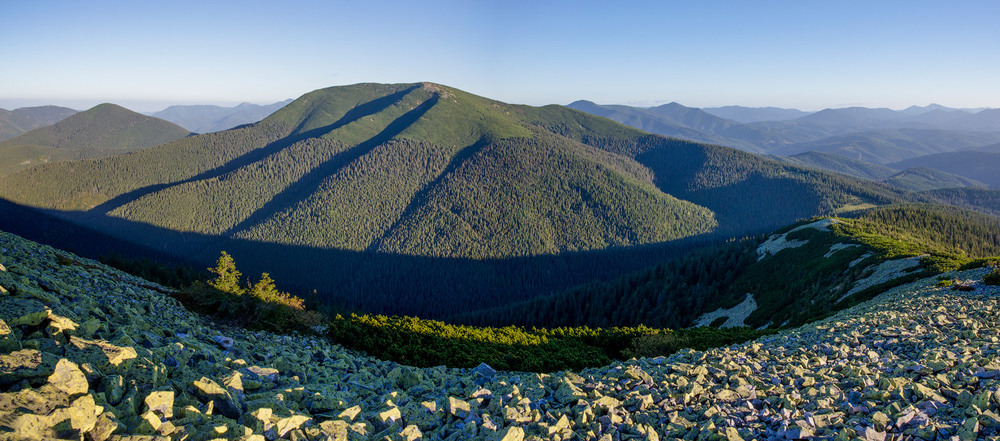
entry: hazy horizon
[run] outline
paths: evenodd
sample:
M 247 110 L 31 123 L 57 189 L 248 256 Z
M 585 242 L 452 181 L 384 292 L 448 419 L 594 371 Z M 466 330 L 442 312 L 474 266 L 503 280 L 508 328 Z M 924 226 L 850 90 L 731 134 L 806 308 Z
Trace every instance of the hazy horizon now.
M 148 114 L 159 112 L 173 106 L 187 106 L 206 105 L 224 107 L 234 107 L 244 103 L 264 106 L 274 104 L 288 99 L 295 100 L 298 96 L 269 102 L 231 101 L 179 102 L 163 101 L 96 99 L 91 100 L 29 99 L 6 99 L 0 98 L 0 109 L 11 110 L 19 108 L 52 105 L 69 108 L 79 111 L 84 111 L 100 104 L 107 103 L 115 104 L 136 112 Z M 773 108 L 792 109 L 807 112 L 853 107 L 882 108 L 857 104 L 846 104 L 841 106 L 810 109 L 762 105 L 753 106 L 737 104 L 729 104 L 699 107 L 680 102 L 683 106 L 703 109 L 736 106 L 751 108 Z M 600 105 L 621 105 L 637 107 L 654 107 L 674 102 L 673 100 L 656 100 L 654 101 L 612 102 L 594 102 Z M 972 110 L 976 111 L 997 108 L 992 107 L 967 108 L 950 106 L 940 103 L 927 103 L 923 104 L 914 104 L 890 109 L 898 111 L 903 110 L 912 106 L 923 107 L 938 105 L 958 110 Z M 569 105 L 573 101 L 562 103 L 547 103 L 549 104 Z M 305 90 L 302 94 L 310 92 Z
M 976 1 L 950 5 L 927 1 L 805 3 L 789 1 L 668 3 L 648 1 L 620 4 L 568 2 L 461 2 L 450 0 L 413 4 L 405 2 L 195 2 L 187 0 L 167 3 L 73 2 L 6 2 L 0 5 L 0 58 L 6 62 L 0 73 L 0 107 L 10 109 L 13 103 L 76 103 L 73 108 L 110 101 L 138 111 L 156 111 L 173 104 L 273 103 L 321 88 L 365 82 L 393 83 L 431 81 L 510 103 L 535 105 L 564 104 L 583 99 L 603 104 L 653 105 L 672 101 L 698 108 L 728 106 L 797 108 L 806 111 L 857 106 L 896 109 L 935 103 L 954 108 L 1000 107 L 1000 88 L 994 87 L 1000 31 L 992 21 L 1000 14 L 1000 2 Z

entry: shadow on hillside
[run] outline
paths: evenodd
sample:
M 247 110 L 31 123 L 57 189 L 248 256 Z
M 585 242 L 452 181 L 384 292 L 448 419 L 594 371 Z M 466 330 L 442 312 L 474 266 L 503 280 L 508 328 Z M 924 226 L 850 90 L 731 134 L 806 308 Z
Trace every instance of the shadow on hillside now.
M 438 100 L 438 94 L 432 97 L 393 121 L 382 131 L 368 140 L 335 155 L 325 162 L 315 167 L 283 190 L 245 219 L 234 226 L 222 235 L 227 236 L 251 227 L 309 198 L 317 189 L 323 181 L 371 151 L 376 147 L 392 139 L 423 116 Z M 309 135 L 313 137 L 322 135 Z
M 303 297 L 315 292 L 321 300 L 343 311 L 369 311 L 387 314 L 414 315 L 424 318 L 443 318 L 460 313 L 489 308 L 556 292 L 581 284 L 609 279 L 674 258 L 693 248 L 715 242 L 719 238 L 706 236 L 653 245 L 595 251 L 496 259 L 441 258 L 318 248 L 249 241 L 168 230 L 146 224 L 90 213 L 43 210 L 22 206 L 0 199 L 0 229 L 91 258 L 111 253 L 132 257 L 188 264 L 196 268 L 210 268 L 223 250 L 231 253 L 242 273 L 255 280 L 263 272 L 269 272 L 281 289 Z M 143 238 L 141 245 L 128 242 L 123 237 Z
M 475 143 L 464 148 L 454 155 L 449 163 L 435 179 L 417 192 L 412 198 L 402 213 L 393 223 L 390 227 L 383 232 L 381 236 L 376 239 L 368 246 L 367 251 L 371 252 L 375 252 L 379 249 L 386 238 L 393 233 L 404 219 L 409 219 L 416 211 L 420 207 L 427 203 L 429 194 L 432 189 L 439 188 L 443 181 L 454 172 L 457 168 L 482 150 L 489 142 L 487 138 L 482 138 Z
M 144 196 L 168 188 L 202 180 L 216 178 L 262 160 L 296 143 L 307 139 L 320 137 L 337 129 L 367 116 L 373 115 L 386 109 L 399 101 L 408 94 L 420 86 L 414 86 L 354 107 L 334 123 L 302 132 L 299 132 L 310 118 L 308 116 L 287 136 L 258 149 L 253 150 L 222 165 L 189 178 L 166 184 L 155 184 L 133 190 L 122 194 L 94 207 L 89 211 L 101 215 L 106 215 L 115 209 Z

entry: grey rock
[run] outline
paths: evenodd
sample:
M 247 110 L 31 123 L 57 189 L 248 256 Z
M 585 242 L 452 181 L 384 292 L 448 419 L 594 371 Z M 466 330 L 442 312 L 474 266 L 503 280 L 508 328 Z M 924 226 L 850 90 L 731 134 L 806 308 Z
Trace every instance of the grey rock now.
M 219 335 L 213 337 L 213 339 L 218 345 L 224 349 L 228 349 L 232 348 L 234 344 L 234 340 L 232 338 Z

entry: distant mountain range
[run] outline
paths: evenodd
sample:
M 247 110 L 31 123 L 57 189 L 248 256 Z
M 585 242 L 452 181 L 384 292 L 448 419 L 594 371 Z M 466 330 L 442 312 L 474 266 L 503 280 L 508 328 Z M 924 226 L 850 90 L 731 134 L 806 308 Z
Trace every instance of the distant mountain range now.
M 918 157 L 891 164 L 895 168 L 924 167 L 939 170 L 983 182 L 993 188 L 1000 188 L 1000 150 L 994 146 L 987 146 L 986 151 L 976 150 L 970 150 L 935 154 Z
M 812 112 L 805 112 L 795 109 L 789 109 L 774 107 L 763 107 L 755 108 L 740 106 L 723 106 L 725 107 L 707 108 L 703 108 L 704 111 L 721 118 L 727 119 L 741 123 L 748 123 L 772 121 L 783 121 L 797 119 L 808 115 Z
M 169 122 L 137 113 L 113 104 L 102 104 L 83 112 L 74 113 L 54 124 L 34 129 L 15 137 L 0 142 L 0 175 L 52 161 L 95 158 L 126 153 L 166 143 L 190 135 L 189 131 Z M 46 115 L 57 115 L 61 113 L 54 109 L 47 109 Z
M 210 105 L 179 105 L 171 106 L 161 111 L 150 113 L 148 115 L 169 121 L 196 133 L 208 133 L 226 130 L 245 124 L 257 122 L 293 101 L 289 99 L 268 105 L 258 105 L 247 103 L 242 103 L 233 107 L 225 107 Z
M 725 145 L 752 152 L 786 157 L 785 162 L 844 173 L 857 177 L 885 182 L 910 190 L 923 190 L 961 186 L 989 186 L 1000 189 L 990 167 L 997 164 L 995 157 L 968 151 L 1000 151 L 1000 109 L 954 109 L 934 104 L 922 107 L 914 106 L 900 111 L 857 107 L 824 110 L 812 113 L 776 108 L 750 108 L 734 106 L 700 110 L 675 103 L 649 108 L 597 104 L 587 101 L 575 101 L 570 107 L 651 132 L 682 139 Z M 811 152 L 837 154 L 840 158 L 822 155 L 800 156 Z M 890 166 L 892 173 L 887 169 L 878 169 L 877 165 Z M 909 167 L 924 167 L 907 173 Z
M 946 108 L 942 106 L 913 107 L 900 111 L 856 107 L 824 110 L 809 114 L 792 109 L 767 108 L 755 109 L 735 106 L 705 110 L 688 107 L 675 103 L 649 108 L 614 105 L 600 105 L 587 101 L 575 101 L 569 107 L 611 119 L 649 132 L 701 142 L 717 143 L 757 153 L 793 155 L 810 151 L 824 151 L 876 163 L 885 164 L 928 154 L 968 149 L 1000 143 L 1000 109 L 988 109 L 975 112 Z
M 0 141 L 17 136 L 31 130 L 53 124 L 78 112 L 69 108 L 54 106 L 41 106 L 39 107 L 28 107 L 11 110 L 0 109 Z

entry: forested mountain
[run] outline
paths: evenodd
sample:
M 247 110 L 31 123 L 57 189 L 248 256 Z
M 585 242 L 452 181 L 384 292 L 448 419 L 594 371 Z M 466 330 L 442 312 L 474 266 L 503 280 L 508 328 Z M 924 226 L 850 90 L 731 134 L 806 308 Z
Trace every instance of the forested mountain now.
M 0 175 L 47 162 L 101 157 L 131 152 L 182 138 L 190 134 L 187 130 L 166 121 L 139 114 L 113 104 L 102 104 L 83 112 L 76 113 L 52 125 L 38 128 L 13 138 L 0 142 Z
M 171 106 L 161 111 L 148 114 L 151 116 L 169 121 L 196 133 L 208 133 L 226 130 L 245 124 L 257 122 L 293 101 L 290 99 L 267 105 L 258 105 L 247 103 L 242 103 L 233 107 L 226 107 L 210 105 L 179 105 Z
M 388 85 L 364 84 L 323 89 L 306 94 L 258 123 L 222 132 L 188 137 L 131 154 L 84 161 L 44 164 L 0 179 L 0 195 L 97 230 L 205 265 L 225 249 L 252 271 L 267 271 L 301 293 L 315 289 L 322 299 L 341 307 L 434 317 L 478 306 L 495 306 L 650 265 L 697 243 L 764 232 L 796 220 L 861 204 L 885 204 L 915 197 L 883 185 L 782 163 L 726 147 L 692 143 L 649 134 L 563 106 L 532 107 L 504 104 L 433 83 Z
M 723 106 L 725 107 L 707 108 L 703 108 L 702 110 L 718 117 L 742 123 L 747 123 L 773 121 L 783 121 L 796 119 L 810 114 L 812 112 L 805 112 L 795 109 L 789 109 L 774 107 L 755 107 L 733 106 Z
M 832 171 L 864 179 L 879 181 L 886 179 L 893 175 L 897 174 L 900 170 L 831 153 L 810 151 L 790 156 L 773 156 L 774 159 L 805 167 L 815 168 Z
M 31 130 L 53 124 L 78 112 L 72 109 L 55 106 L 40 106 L 38 107 L 25 107 L 11 110 L 0 109 L 0 141 L 14 137 Z
M 930 168 L 950 173 L 979 181 L 984 183 L 995 189 L 1000 189 L 1000 149 L 993 152 L 973 150 L 961 151 L 935 154 L 922 156 L 898 162 L 890 165 L 897 168 L 922 167 Z
M 922 193 L 922 196 L 928 197 L 939 202 L 978 211 L 1000 217 L 1000 190 L 995 190 L 972 187 L 967 187 L 963 188 L 956 188 L 932 190 Z
M 975 187 L 986 188 L 989 186 L 982 182 L 930 168 L 924 167 L 912 167 L 888 178 L 884 182 L 888 183 L 900 188 L 913 191 L 925 191 L 950 188 L 965 187 Z

